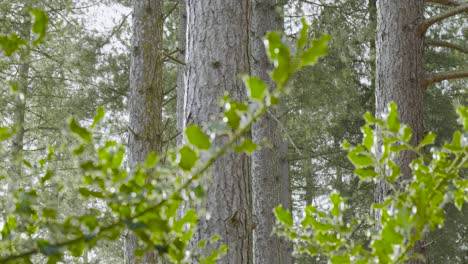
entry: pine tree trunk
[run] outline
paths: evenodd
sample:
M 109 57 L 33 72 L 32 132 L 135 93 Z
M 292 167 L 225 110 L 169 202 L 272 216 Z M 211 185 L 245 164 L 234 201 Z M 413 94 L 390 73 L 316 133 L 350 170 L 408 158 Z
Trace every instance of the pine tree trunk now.
M 12 142 L 12 149 L 11 149 L 13 161 L 12 167 L 13 169 L 13 173 L 19 180 L 22 176 L 22 171 L 24 147 L 24 137 L 25 131 L 24 127 L 25 123 L 26 105 L 28 93 L 28 88 L 30 64 L 30 55 L 28 47 L 23 47 L 20 53 L 17 84 L 17 94 L 15 98 L 15 105 L 13 117 L 15 129 L 15 133 Z M 20 37 L 27 41 L 31 39 L 31 23 L 29 11 L 25 8 L 23 11 L 24 21 L 21 28 Z
M 246 89 L 238 74 L 249 72 L 249 60 L 248 56 L 249 44 L 248 24 L 249 12 L 249 0 L 188 0 L 187 75 L 187 95 L 185 110 L 185 118 L 188 123 L 204 125 L 220 113 L 219 99 L 227 93 L 234 100 L 243 101 L 246 97 Z M 223 238 L 211 246 L 217 247 L 223 243 L 229 247 L 227 254 L 217 263 L 246 264 L 252 263 L 252 219 L 250 161 L 246 154 L 228 153 L 221 158 L 211 167 L 211 178 L 207 184 L 208 188 L 206 195 L 206 208 L 210 215 L 207 219 L 200 219 L 195 241 L 208 240 L 215 235 L 219 235 Z M 219 137 L 215 140 L 218 145 L 225 141 L 226 137 Z
M 378 0 L 377 5 L 377 37 L 376 44 L 377 48 L 376 75 L 376 115 L 383 113 L 390 102 L 394 100 L 397 104 L 401 122 L 410 126 L 413 130 L 412 144 L 416 145 L 422 139 L 424 131 L 423 124 L 423 98 L 425 88 L 423 66 L 423 43 L 424 37 L 419 31 L 419 26 L 424 18 L 424 0 Z M 402 152 L 397 162 L 401 167 L 403 179 L 407 179 L 412 175 L 409 166 L 410 162 L 416 157 L 414 153 L 408 152 Z M 376 187 L 375 198 L 376 202 L 382 203 L 388 191 L 388 186 L 382 183 Z M 414 247 L 414 252 L 426 255 L 421 241 Z M 419 260 L 412 260 L 407 263 L 424 263 Z
M 144 1 L 134 1 L 133 12 L 133 32 L 130 75 L 129 119 L 129 160 L 132 167 L 139 163 L 143 163 L 150 152 L 161 153 L 161 133 L 163 94 L 162 76 L 163 62 L 162 58 L 163 30 L 163 0 L 146 0 Z M 137 238 L 132 234 L 127 234 L 125 249 L 126 257 L 126 263 L 156 263 L 156 254 L 153 252 L 147 253 L 142 261 L 135 257 L 134 252 L 137 247 Z
M 254 262 L 259 264 L 290 263 L 289 242 L 272 234 L 276 220 L 273 211 L 276 206 L 281 205 L 289 207 L 289 185 L 286 160 L 282 155 L 288 150 L 282 139 L 278 123 L 272 115 L 277 115 L 279 109 L 271 109 L 271 114 L 264 115 L 252 125 L 252 137 L 255 142 L 260 142 L 266 138 L 272 147 L 264 147 L 254 152 L 252 156 L 252 174 L 253 208 L 255 223 L 253 248 L 254 252 Z M 274 86 L 269 74 L 273 67 L 268 58 L 263 41 L 264 37 L 269 31 L 280 30 L 282 26 L 282 20 L 276 9 L 277 0 L 252 0 L 251 29 L 251 74 L 258 77 L 267 83 L 270 88 Z
M 184 107 L 186 83 L 185 65 L 178 65 L 177 82 L 177 130 L 180 134 L 177 138 L 177 145 L 180 145 L 182 142 L 183 136 L 182 132 L 184 127 Z M 179 0 L 179 17 L 178 40 L 178 59 L 181 61 L 185 61 L 186 38 L 187 28 L 187 11 L 186 0 Z

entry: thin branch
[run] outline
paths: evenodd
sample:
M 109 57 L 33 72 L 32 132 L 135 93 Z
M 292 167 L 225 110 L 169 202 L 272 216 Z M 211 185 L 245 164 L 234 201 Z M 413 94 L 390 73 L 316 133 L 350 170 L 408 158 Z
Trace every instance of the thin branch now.
M 458 14 L 468 12 L 468 4 L 462 4 L 458 6 L 447 11 L 425 20 L 421 25 L 421 33 L 425 33 L 429 27 L 445 19 L 453 16 Z
M 173 60 L 171 61 L 178 63 L 176 64 L 186 65 L 186 63 L 166 53 L 163 53 L 163 57 L 164 56 L 170 60 Z
M 443 47 L 450 48 L 466 54 L 468 54 L 468 48 L 462 47 L 464 46 L 459 45 L 449 42 L 445 41 L 433 40 L 429 40 L 425 42 L 427 43 L 426 44 L 430 46 Z
M 179 3 L 178 0 L 174 5 L 167 13 L 163 15 L 163 21 L 165 21 L 173 12 L 177 7 Z
M 457 1 L 453 0 L 426 0 L 426 3 L 433 3 L 447 6 L 451 6 L 453 7 L 461 5 L 461 3 Z
M 432 84 L 446 80 L 454 79 L 467 78 L 468 78 L 468 71 L 457 71 L 455 72 L 445 72 L 429 74 L 427 78 L 426 79 L 426 86 L 428 86 Z

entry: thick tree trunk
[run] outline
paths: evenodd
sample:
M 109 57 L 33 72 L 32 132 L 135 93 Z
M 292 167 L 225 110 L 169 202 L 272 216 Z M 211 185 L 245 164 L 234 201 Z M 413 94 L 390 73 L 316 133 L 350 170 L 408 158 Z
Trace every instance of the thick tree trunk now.
M 424 18 L 424 0 L 378 0 L 377 5 L 377 37 L 376 44 L 377 48 L 376 75 L 376 114 L 379 115 L 383 113 L 390 102 L 397 102 L 400 120 L 411 127 L 413 131 L 412 144 L 416 145 L 422 139 L 424 131 L 423 124 L 423 98 L 425 87 L 423 65 L 423 43 L 424 37 L 420 32 L 420 25 Z M 397 162 L 401 167 L 403 178 L 408 178 L 411 174 L 409 163 L 416 157 L 414 153 L 408 152 L 402 152 Z M 376 202 L 382 203 L 389 189 L 385 184 L 379 184 L 376 189 L 375 196 Z M 416 245 L 414 251 L 426 255 L 420 242 Z M 423 263 L 419 260 L 413 260 L 408 263 Z
M 254 262 L 259 264 L 290 263 L 289 242 L 272 234 L 276 220 L 273 211 L 276 206 L 281 205 L 289 207 L 289 185 L 287 167 L 283 162 L 287 159 L 282 158 L 282 154 L 287 153 L 287 144 L 283 143 L 277 121 L 270 114 L 266 114 L 252 125 L 252 137 L 255 142 L 260 142 L 264 139 L 268 140 L 272 147 L 264 147 L 254 152 L 252 156 L 252 174 L 253 208 L 255 223 L 253 248 L 254 252 Z M 278 30 L 282 29 L 282 20 L 276 9 L 277 0 L 252 0 L 251 37 L 251 75 L 259 77 L 271 87 L 275 86 L 268 74 L 273 68 L 267 56 L 263 40 L 268 31 Z M 278 111 L 272 109 L 271 114 L 276 115 Z
M 161 132 L 163 95 L 162 76 L 163 63 L 162 59 L 163 29 L 163 0 L 149 0 L 147 1 L 134 1 L 133 8 L 133 31 L 130 78 L 129 116 L 130 114 L 129 127 L 129 159 L 131 166 L 144 162 L 147 156 L 151 152 L 161 152 Z M 136 259 L 134 252 L 137 247 L 137 238 L 132 234 L 128 234 L 126 240 L 125 248 L 126 258 L 126 263 L 132 264 L 141 262 L 146 263 L 156 263 L 156 254 L 153 252 L 146 254 L 143 261 Z
M 185 110 L 186 123 L 205 124 L 220 113 L 219 99 L 227 93 L 234 100 L 244 100 L 246 96 L 246 89 L 238 74 L 249 72 L 249 60 L 248 56 L 249 44 L 248 24 L 249 12 L 249 0 L 188 0 L 187 81 L 187 95 Z M 227 254 L 217 263 L 246 264 L 252 263 L 252 229 L 250 160 L 245 154 L 229 153 L 220 158 L 211 168 L 211 177 L 206 196 L 206 208 L 210 216 L 200 220 L 195 241 L 206 240 L 217 234 L 223 238 L 212 245 L 216 247 L 222 244 L 229 246 Z M 218 145 L 227 139 L 219 136 L 216 140 Z

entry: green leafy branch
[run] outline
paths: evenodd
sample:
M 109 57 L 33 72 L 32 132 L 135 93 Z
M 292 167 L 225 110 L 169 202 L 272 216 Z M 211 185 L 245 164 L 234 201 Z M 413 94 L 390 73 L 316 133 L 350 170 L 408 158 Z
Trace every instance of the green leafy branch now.
M 326 54 L 327 49 L 325 45 L 329 38 L 324 36 L 320 41 L 313 41 L 310 48 L 305 49 L 307 25 L 304 21 L 304 28 L 301 32 L 299 53 L 291 55 L 288 48 L 281 40 L 278 33 L 272 32 L 267 35 L 267 48 L 270 57 L 275 64 L 272 77 L 277 83 L 276 89 L 271 93 L 265 83 L 256 77 L 243 77 L 251 100 L 247 102 L 236 102 L 227 97 L 223 98 L 224 110 L 220 117 L 223 121 L 208 127 L 215 136 L 211 139 L 200 127 L 195 125 L 187 128 L 185 132 L 188 144 L 166 154 L 162 160 L 154 153 L 149 154 L 145 162 L 130 171 L 124 166 L 125 148 L 114 141 L 107 141 L 99 145 L 94 140 L 93 131 L 104 116 L 104 110 L 100 108 L 89 129 L 81 126 L 77 120 L 71 119 L 68 130 L 76 137 L 75 146 L 70 151 L 79 163 L 83 184 L 74 187 L 86 206 L 98 201 L 106 205 L 103 209 L 87 208 L 87 213 L 78 213 L 74 216 L 62 215 L 56 208 L 39 203 L 43 188 L 56 176 L 54 170 L 48 166 L 56 152 L 50 147 L 47 159 L 38 160 L 38 168 L 42 171 L 38 186 L 32 184 L 25 189 L 19 189 L 13 210 L 6 210 L 4 214 L 5 224 L 1 233 L 0 252 L 0 262 L 15 263 L 19 262 L 30 263 L 33 256 L 39 254 L 48 257 L 48 264 L 62 260 L 66 251 L 75 257 L 82 256 L 86 247 L 91 250 L 101 239 L 116 240 L 125 229 L 135 234 L 145 246 L 136 250 L 136 255 L 142 256 L 146 252 L 156 250 L 162 257 L 169 257 L 171 261 L 179 263 L 188 261 L 185 252 L 198 220 L 197 212 L 189 209 L 181 218 L 176 218 L 176 211 L 184 200 L 196 203 L 203 197 L 204 186 L 201 182 L 210 167 L 220 156 L 231 150 L 250 153 L 257 148 L 256 144 L 244 136 L 252 124 L 271 107 L 277 104 L 292 73 L 316 62 L 317 58 Z M 193 255 L 188 258 L 197 259 L 202 263 L 213 263 L 229 249 L 223 246 L 205 257 Z M 4 142 L 13 137 L 13 130 L 6 128 L 0 128 L 0 141 Z M 228 137 L 227 141 L 220 148 L 211 143 L 219 136 Z M 45 33 L 44 28 L 33 26 L 33 31 L 40 34 Z M 38 15 L 37 21 L 47 21 L 40 13 L 32 12 Z M 203 248 L 207 241 L 202 241 L 199 246 Z M 14 52 L 19 46 L 7 51 Z M 24 235 L 30 239 L 24 240 Z
M 421 240 L 428 231 L 442 227 L 444 220 L 444 206 L 452 201 L 459 210 L 468 200 L 468 181 L 461 172 L 468 167 L 468 147 L 466 135 L 468 130 L 468 108 L 460 107 L 458 110 L 463 131 L 455 131 L 452 142 L 444 144 L 442 148 L 433 147 L 436 138 L 436 134 L 430 133 L 416 146 L 411 145 L 412 128 L 400 124 L 395 103 L 391 103 L 388 112 L 383 119 L 375 118 L 369 113 L 365 114 L 366 124 L 362 129 L 364 142 L 352 148 L 347 142 L 343 143 L 344 148 L 348 150 L 348 157 L 355 167 L 355 173 L 362 182 L 383 183 L 389 186 L 391 191 L 386 197 L 382 204 L 372 204 L 372 210 L 377 219 L 361 219 L 356 216 L 349 221 L 343 221 L 346 200 L 336 193 L 331 196 L 330 202 L 333 206 L 330 212 L 323 212 L 312 206 L 307 206 L 304 211 L 305 216 L 298 227 L 294 226 L 291 214 L 280 207 L 274 209 L 278 219 L 277 234 L 297 242 L 297 254 L 322 255 L 330 259 L 331 263 L 399 263 L 414 258 L 424 258 L 411 251 L 417 241 Z M 364 246 L 351 239 L 354 231 L 363 222 L 367 222 L 376 227 L 366 234 L 370 245 Z M 403 150 L 417 154 L 410 166 L 413 175 L 402 175 L 401 169 L 396 160 Z M 424 153 L 430 147 L 430 156 Z

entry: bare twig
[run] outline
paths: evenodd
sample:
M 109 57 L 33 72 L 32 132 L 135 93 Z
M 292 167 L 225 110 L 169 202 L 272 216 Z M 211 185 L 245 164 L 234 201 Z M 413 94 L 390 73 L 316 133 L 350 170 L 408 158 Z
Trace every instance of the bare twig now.
M 428 86 L 434 83 L 440 82 L 446 80 L 464 78 L 468 78 L 468 71 L 455 71 L 453 72 L 446 72 L 438 73 L 428 74 L 426 80 L 426 86 Z
M 462 4 L 445 12 L 443 12 L 433 17 L 426 19 L 421 25 L 421 33 L 425 33 L 429 27 L 443 20 L 458 14 L 468 12 L 468 4 Z
M 430 46 L 443 47 L 444 47 L 456 50 L 463 53 L 468 54 L 468 48 L 449 42 L 445 41 L 433 40 L 429 40 L 425 42 L 427 43 L 426 44 Z

